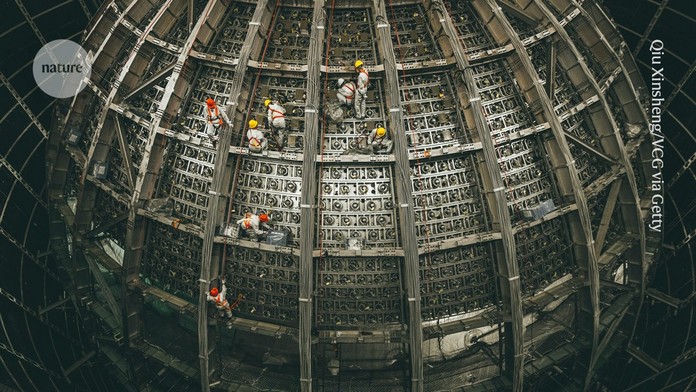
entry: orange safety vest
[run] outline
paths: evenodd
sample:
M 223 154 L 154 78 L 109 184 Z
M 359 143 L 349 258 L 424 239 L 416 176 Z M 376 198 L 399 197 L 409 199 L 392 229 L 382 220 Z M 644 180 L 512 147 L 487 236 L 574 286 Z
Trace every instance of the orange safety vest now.
M 243 224 L 246 229 L 248 229 L 252 227 L 251 223 L 251 219 L 244 219 Z
M 210 107 L 207 107 L 208 117 L 208 121 L 212 124 L 217 128 L 223 124 L 223 120 L 220 116 L 219 109 L 216 105 L 215 108 L 215 114 L 214 116 L 212 111 Z M 217 124 L 215 123 L 217 120 Z
M 228 305 L 228 301 L 224 298 L 221 298 L 221 294 L 218 294 L 218 296 L 214 297 L 214 299 L 216 306 L 221 306 L 223 307 Z

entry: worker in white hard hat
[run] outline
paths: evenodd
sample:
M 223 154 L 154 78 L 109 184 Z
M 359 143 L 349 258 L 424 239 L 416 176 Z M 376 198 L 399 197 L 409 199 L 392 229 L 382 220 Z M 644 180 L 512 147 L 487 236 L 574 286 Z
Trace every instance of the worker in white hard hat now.
M 383 152 L 387 154 L 391 152 L 393 145 L 393 141 L 389 140 L 387 136 L 387 130 L 383 127 L 380 127 L 373 129 L 367 138 L 367 144 L 372 147 L 373 153 L 378 153 Z
M 287 110 L 275 100 L 267 99 L 264 102 L 264 104 L 267 108 L 267 115 L 268 123 L 271 128 L 276 134 L 276 141 L 279 147 L 282 147 L 284 143 L 284 134 L 286 126 L 285 115 Z
M 259 153 L 267 149 L 268 147 L 268 141 L 262 131 L 258 129 L 258 123 L 255 119 L 251 119 L 248 123 L 247 137 L 250 151 L 252 152 Z
M 209 139 L 215 144 L 220 130 L 225 125 L 230 123 L 229 119 L 224 110 L 218 107 L 215 101 L 211 98 L 206 98 L 206 125 L 205 132 Z
M 356 90 L 356 86 L 354 82 L 340 78 L 339 77 L 337 84 L 337 97 L 340 103 L 347 106 L 352 107 Z
M 354 103 L 355 110 L 357 119 L 361 119 L 365 118 L 366 114 L 366 105 L 367 91 L 369 84 L 369 75 L 368 71 L 364 69 L 362 60 L 357 60 L 354 65 L 355 69 L 358 74 L 357 81 L 357 85 Z

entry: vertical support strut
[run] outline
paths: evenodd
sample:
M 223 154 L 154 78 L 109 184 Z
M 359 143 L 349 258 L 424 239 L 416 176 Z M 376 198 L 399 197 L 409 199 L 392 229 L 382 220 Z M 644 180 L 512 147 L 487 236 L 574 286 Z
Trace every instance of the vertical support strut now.
M 448 38 L 458 67 L 462 72 L 469 101 L 482 147 L 485 170 L 482 174 L 489 182 L 488 196 L 489 207 L 492 214 L 492 229 L 501 233 L 501 241 L 497 243 L 497 268 L 500 275 L 500 283 L 503 299 L 505 326 L 505 365 L 507 373 L 512 379 L 512 391 L 523 391 L 523 369 L 524 331 L 521 286 L 517 261 L 514 236 L 502 177 L 498 168 L 496 152 L 490 129 L 486 120 L 480 95 L 474 79 L 473 73 L 452 21 L 444 6 L 440 0 L 435 0 L 432 7 L 440 13 L 440 20 Z
M 606 98 L 600 93 L 599 102 L 607 116 L 612 131 L 609 140 L 618 147 L 612 157 L 617 159 L 626 170 L 626 180 L 630 190 L 630 194 L 623 197 L 622 203 L 630 202 L 635 205 L 633 221 L 637 224 L 632 229 L 637 231 L 640 249 L 636 257 L 640 259 L 641 276 L 640 283 L 640 308 L 646 289 L 646 277 L 647 265 L 645 228 L 642 222 L 642 215 L 640 209 L 640 200 L 637 190 L 637 185 L 634 172 L 619 133 L 618 127 L 612 116 Z M 552 24 L 557 31 L 559 37 L 573 54 L 577 58 L 581 58 L 581 54 L 568 34 L 547 6 L 538 0 L 534 1 L 545 16 Z M 598 336 L 593 339 L 593 348 L 587 373 L 584 388 L 588 389 L 595 372 L 595 366 L 599 357 Z M 600 87 L 584 61 L 579 61 L 578 63 L 583 73 L 596 92 L 601 91 Z M 585 18 L 592 20 L 582 8 L 578 7 Z M 620 58 L 615 57 L 616 61 L 621 64 Z M 620 185 L 614 185 L 619 188 L 616 192 L 620 192 Z M 601 37 L 601 33 L 595 32 Z M 601 41 L 606 44 L 606 40 Z
M 312 392 L 312 354 L 311 337 L 313 321 L 312 313 L 313 303 L 314 262 L 313 258 L 316 211 L 317 185 L 315 157 L 317 156 L 318 124 L 318 109 L 320 105 L 320 66 L 327 22 L 325 16 L 323 0 L 318 0 L 314 3 L 310 42 L 308 54 L 307 82 L 305 120 L 304 154 L 302 170 L 302 181 L 300 229 L 301 236 L 300 241 L 299 304 L 299 337 L 300 383 L 302 392 Z
M 399 213 L 400 231 L 404 255 L 404 279 L 407 298 L 408 318 L 409 348 L 411 368 L 411 392 L 422 392 L 424 387 L 423 372 L 421 302 L 420 293 L 418 244 L 415 229 L 415 216 L 409 171 L 409 161 L 404 126 L 402 107 L 399 90 L 399 82 L 393 45 L 384 1 L 376 0 L 374 4 L 376 19 L 376 33 L 384 60 L 385 83 L 391 133 L 394 142 L 395 170 L 396 175 L 395 182 L 396 193 L 399 205 Z
M 539 98 L 543 115 L 550 125 L 560 161 L 560 167 L 567 169 L 567 178 L 560 177 L 565 183 L 571 187 L 577 208 L 578 217 L 580 224 L 580 228 L 577 232 L 583 242 L 579 246 L 585 253 L 585 259 L 582 267 L 586 268 L 587 272 L 586 280 L 588 284 L 591 312 L 592 329 L 591 330 L 592 338 L 591 351 L 593 356 L 596 351 L 599 340 L 599 318 L 600 314 L 599 299 L 599 271 L 593 236 L 589 210 L 586 197 L 576 168 L 573 164 L 573 160 L 563 128 L 554 110 L 552 102 L 541 84 L 537 73 L 529 57 L 523 44 L 500 7 L 492 0 L 484 0 L 509 38 L 524 70 L 531 77 L 534 90 Z
M 199 284 L 198 315 L 198 332 L 201 390 L 205 392 L 210 391 L 210 374 L 209 357 L 211 353 L 208 342 L 207 295 L 215 266 L 212 262 L 215 232 L 216 227 L 222 223 L 225 215 L 224 200 L 229 197 L 225 179 L 229 178 L 228 163 L 230 159 L 229 148 L 231 141 L 234 124 L 232 123 L 221 129 L 218 140 L 213 177 L 209 193 L 211 194 L 208 209 L 210 213 L 204 224 L 204 233 Z M 267 1 L 259 0 L 251 20 L 244 44 L 240 50 L 239 59 L 234 75 L 226 109 L 227 114 L 233 114 L 232 110 L 237 108 L 244 77 L 254 41 L 257 36 L 262 16 L 265 11 Z M 235 116 L 229 115 L 230 122 L 234 121 Z M 219 271 L 222 275 L 225 271 Z

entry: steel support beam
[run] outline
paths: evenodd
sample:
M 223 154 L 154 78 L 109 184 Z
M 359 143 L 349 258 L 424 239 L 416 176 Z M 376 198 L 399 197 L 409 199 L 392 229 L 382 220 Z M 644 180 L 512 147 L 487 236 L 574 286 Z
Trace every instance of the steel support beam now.
M 0 225 L 0 235 L 6 238 L 10 242 L 15 245 L 20 252 L 30 260 L 32 261 L 48 275 L 52 278 L 57 282 L 63 282 L 58 275 L 49 269 L 46 263 L 41 261 L 31 252 Z
M 506 370 L 508 375 L 512 380 L 512 391 L 522 391 L 524 383 L 524 330 L 521 285 L 517 260 L 515 240 L 504 185 L 497 161 L 497 157 L 491 131 L 485 116 L 480 94 L 476 85 L 471 67 L 451 18 L 440 0 L 434 0 L 434 9 L 439 12 L 444 30 L 449 39 L 458 68 L 462 71 L 468 95 L 460 98 L 467 100 L 471 107 L 479 137 L 482 144 L 482 152 L 485 170 L 482 175 L 486 180 L 483 186 L 489 186 L 486 190 L 489 195 L 488 202 L 492 217 L 492 229 L 501 233 L 501 240 L 497 245 L 497 270 L 500 276 L 499 280 L 503 298 L 504 313 L 501 319 L 506 320 L 504 332 L 507 344 L 505 346 Z
M 597 149 L 588 144 L 577 136 L 565 130 L 564 131 L 566 137 L 581 148 L 590 153 L 602 159 L 608 163 L 615 166 L 618 162 L 614 159 L 601 152 Z
M 637 184 L 633 170 L 617 126 L 612 116 L 610 115 L 611 111 L 598 83 L 583 60 L 577 62 L 587 80 L 598 95 L 602 108 L 613 131 L 609 141 L 614 143 L 617 149 L 614 154 L 619 162 L 626 170 L 626 180 L 630 190 L 630 195 L 621 198 L 624 204 L 630 202 L 634 203 L 634 217 L 635 227 L 628 229 L 637 231 L 640 243 L 638 255 L 641 271 L 640 287 L 640 308 L 646 287 L 645 276 L 647 269 L 645 230 L 640 209 L 640 199 L 637 193 Z M 536 5 L 556 29 L 559 37 L 573 54 L 576 58 L 581 59 L 581 54 L 568 34 L 545 4 L 539 0 L 535 0 Z M 597 357 L 597 342 L 593 340 L 593 347 L 584 388 L 588 389 L 596 369 Z M 607 42 L 584 10 L 579 8 L 583 16 L 588 20 L 590 28 L 594 28 L 600 39 L 614 56 L 615 61 L 622 64 L 618 56 Z
M 599 278 L 598 257 L 595 249 L 590 216 L 586 196 L 579 178 L 578 171 L 572 163 L 573 158 L 570 152 L 568 142 L 559 119 L 556 115 L 550 98 L 539 81 L 538 75 L 519 37 L 502 11 L 493 0 L 485 0 L 509 38 L 513 46 L 523 68 L 530 77 L 535 91 L 539 98 L 543 115 L 551 126 L 551 130 L 555 140 L 556 147 L 559 153 L 556 158 L 560 160 L 560 167 L 564 166 L 569 175 L 565 178 L 566 185 L 570 187 L 577 207 L 578 217 L 580 228 L 576 233 L 582 242 L 578 245 L 585 253 L 582 268 L 586 269 L 591 311 L 592 337 L 591 350 L 593 357 L 599 342 L 599 323 L 600 319 L 599 294 L 600 289 Z M 562 26 L 557 22 L 553 25 L 558 34 L 566 34 Z
M 545 87 L 546 93 L 549 97 L 554 97 L 555 89 L 555 83 L 557 63 L 557 42 L 555 38 L 551 36 L 550 40 L 548 56 L 547 58 L 546 71 L 547 78 Z
M 385 3 L 380 0 L 375 0 L 373 4 L 375 17 L 375 29 L 380 51 L 383 55 L 385 78 L 385 86 L 386 102 L 389 108 L 389 127 L 394 145 L 393 152 L 395 159 L 395 188 L 399 206 L 399 221 L 400 231 L 404 252 L 404 278 L 407 301 L 407 308 L 410 362 L 410 392 L 422 392 L 424 387 L 422 346 L 423 342 L 421 312 L 421 302 L 420 293 L 418 244 L 415 229 L 415 216 L 411 186 L 409 162 L 401 99 L 399 78 Z
M 207 294 L 210 288 L 210 282 L 218 276 L 213 276 L 215 270 L 220 274 L 224 274 L 224 270 L 219 272 L 212 262 L 214 241 L 217 226 L 223 223 L 225 215 L 225 203 L 228 197 L 228 183 L 230 163 L 229 147 L 231 143 L 235 116 L 230 114 L 229 118 L 232 123 L 224 127 L 220 130 L 213 173 L 213 177 L 209 192 L 211 195 L 208 209 L 210 213 L 204 224 L 202 258 L 199 283 L 198 316 L 198 333 L 201 386 L 201 391 L 208 391 L 210 387 L 209 376 L 210 372 L 209 359 L 211 352 L 208 335 Z M 252 42 L 257 36 L 261 19 L 265 11 L 266 1 L 259 1 L 250 22 L 245 41 L 239 55 L 239 61 L 234 73 L 231 90 L 227 101 L 226 112 L 233 114 L 239 104 L 239 99 L 252 47 Z
M 84 236 L 89 239 L 98 235 L 104 232 L 110 228 L 127 219 L 128 217 L 128 212 L 125 212 L 113 218 L 99 226 L 87 232 Z
M 90 359 L 96 354 L 96 351 L 91 351 L 85 355 L 80 359 L 63 371 L 64 375 L 67 377 L 74 371 L 81 366 Z
M 650 22 L 644 32 L 635 48 L 632 53 L 634 57 L 637 57 L 642 47 L 648 39 L 648 37 L 651 33 L 657 22 L 666 8 L 670 0 L 663 0 L 659 2 L 658 8 L 655 12 Z
M 324 0 L 316 0 L 313 9 L 310 42 L 308 52 L 307 85 L 305 119 L 305 135 L 303 143 L 302 189 L 300 203 L 301 208 L 300 227 L 301 236 L 300 241 L 299 298 L 299 336 L 300 384 L 302 392 L 312 392 L 312 358 L 313 298 L 315 273 L 313 252 L 316 233 L 317 197 L 317 184 L 315 159 L 318 149 L 316 141 L 319 137 L 318 113 L 321 106 L 320 88 L 321 78 L 320 66 L 321 62 L 326 30 L 330 28 L 330 23 L 327 19 L 324 9 Z
M 692 164 L 696 161 L 696 152 L 690 156 L 684 163 L 680 169 L 674 174 L 665 187 L 665 192 L 669 191 L 671 187 L 673 187 L 676 182 L 687 172 L 685 171 L 691 171 L 693 177 L 693 172 L 691 169 Z
M 61 306 L 67 302 L 68 302 L 72 299 L 70 297 L 66 297 L 64 298 L 59 300 L 51 304 L 44 307 L 39 308 L 38 312 L 38 315 L 41 315 L 51 310 Z
M 163 136 L 158 131 L 168 105 L 172 104 L 171 100 L 185 64 L 190 58 L 190 53 L 200 31 L 210 14 L 212 8 L 216 1 L 210 0 L 202 11 L 193 30 L 182 47 L 182 51 L 178 55 L 174 69 L 164 89 L 164 93 L 148 129 L 148 136 L 143 151 L 143 155 L 130 202 L 130 207 L 127 228 L 123 269 L 124 289 L 124 329 L 127 333 L 126 336 L 130 345 L 134 343 L 132 339 L 140 336 L 140 305 L 142 300 L 136 293 L 129 289 L 133 283 L 138 281 L 138 276 L 148 223 L 147 219 L 139 215 L 138 211 L 151 197 L 154 191 L 154 187 L 162 162 L 164 150 Z
M 613 182 L 608 195 L 595 239 L 595 251 L 600 254 L 604 244 L 610 221 L 612 217 L 620 189 L 622 185 L 622 181 L 618 179 Z
M 175 62 L 164 67 L 153 75 L 147 80 L 140 83 L 132 89 L 123 95 L 122 101 L 126 101 L 132 97 L 136 94 L 152 86 L 160 81 L 164 77 L 171 73 L 174 70 Z
M 88 150 L 85 164 L 83 168 L 82 178 L 85 178 L 87 173 L 90 169 L 91 163 L 98 145 L 102 145 L 102 154 L 106 155 L 111 148 L 111 144 L 115 127 L 113 125 L 104 132 L 107 116 L 111 109 L 111 105 L 114 101 L 120 89 L 121 85 L 130 71 L 131 67 L 140 53 L 140 49 L 155 26 L 160 20 L 170 6 L 173 0 L 166 0 L 140 35 L 131 49 L 127 59 L 117 78 L 115 79 L 98 117 L 95 132 L 93 136 Z
M 46 209 L 48 206 L 44 200 L 31 186 L 13 166 L 0 154 L 0 166 L 4 166 L 10 172 L 17 182 L 21 184 L 34 198 L 40 205 Z M 5 208 L 3 208 L 3 211 L 0 211 L 0 222 L 4 215 Z
M 16 101 L 18 105 L 20 105 L 25 113 L 30 119 L 31 121 L 43 135 L 44 139 L 48 138 L 48 133 L 44 127 L 35 115 L 34 113 L 24 101 L 17 91 L 12 86 L 9 79 L 3 74 L 5 73 L 0 72 L 0 84 L 5 86 Z

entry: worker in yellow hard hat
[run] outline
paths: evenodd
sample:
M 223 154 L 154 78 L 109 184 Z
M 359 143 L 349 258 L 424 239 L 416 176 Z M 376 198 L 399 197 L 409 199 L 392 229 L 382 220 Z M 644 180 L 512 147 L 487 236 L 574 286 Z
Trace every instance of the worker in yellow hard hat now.
M 250 151 L 252 152 L 259 153 L 267 149 L 268 145 L 268 141 L 262 131 L 258 129 L 258 123 L 256 119 L 251 119 L 248 123 L 247 137 Z
M 365 118 L 366 114 L 366 105 L 367 91 L 369 84 L 369 74 L 367 70 L 363 67 L 364 64 L 362 60 L 357 60 L 354 65 L 355 69 L 358 74 L 357 81 L 357 87 L 354 102 L 354 106 L 356 114 L 356 119 L 361 119 Z
M 267 109 L 267 114 L 268 124 L 275 134 L 277 144 L 282 148 L 285 139 L 284 134 L 286 127 L 286 122 L 285 118 L 286 110 L 277 100 L 266 99 L 263 104 Z
M 371 131 L 367 138 L 367 142 L 369 146 L 371 146 L 374 153 L 378 153 L 383 152 L 388 154 L 392 151 L 393 145 L 393 141 L 389 140 L 386 129 L 383 127 L 377 127 Z

